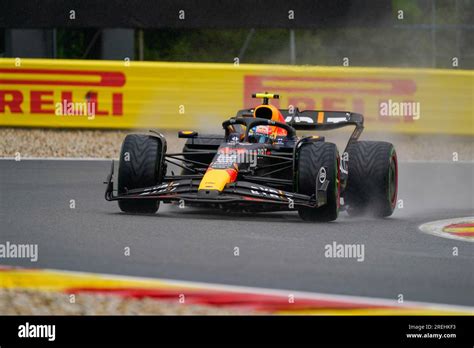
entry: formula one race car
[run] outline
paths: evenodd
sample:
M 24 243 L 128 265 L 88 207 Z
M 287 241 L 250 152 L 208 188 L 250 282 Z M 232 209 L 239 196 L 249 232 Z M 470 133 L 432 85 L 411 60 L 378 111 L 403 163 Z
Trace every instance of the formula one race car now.
M 350 112 L 279 109 L 269 103 L 269 99 L 280 97 L 274 94 L 259 93 L 252 96 L 263 99 L 263 103 L 255 108 L 240 110 L 237 115 L 223 122 L 224 135 L 201 135 L 194 131 L 180 131 L 178 137 L 188 139 L 181 153 L 167 153 L 167 144 L 163 135 L 152 130 L 148 135 L 137 134 L 127 135 L 122 145 L 118 174 L 118 193 L 114 194 L 113 174 L 114 163 L 107 179 L 106 201 L 117 200 L 121 210 L 128 213 L 156 213 L 160 202 L 184 205 L 201 205 L 229 210 L 262 211 L 297 210 L 301 218 L 308 221 L 331 221 L 336 219 L 340 210 L 347 210 L 350 215 L 370 214 L 379 217 L 389 216 L 393 213 L 397 199 L 397 156 L 393 145 L 387 142 L 369 141 L 357 141 L 363 129 L 363 115 Z M 339 155 L 336 145 L 325 141 L 324 137 L 318 135 L 298 136 L 296 131 L 331 130 L 350 125 L 355 126 L 343 155 Z M 170 165 L 182 168 L 180 175 L 169 174 L 166 169 Z

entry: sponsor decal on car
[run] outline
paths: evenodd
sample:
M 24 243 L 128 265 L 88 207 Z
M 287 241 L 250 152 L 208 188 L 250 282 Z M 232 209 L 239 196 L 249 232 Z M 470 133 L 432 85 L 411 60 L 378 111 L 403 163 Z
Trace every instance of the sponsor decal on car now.
M 318 178 L 320 183 L 323 184 L 326 180 L 327 175 L 326 173 L 326 169 L 323 167 L 321 167 L 318 174 Z
M 156 194 L 172 192 L 175 191 L 180 184 L 179 182 L 168 182 L 170 183 L 165 183 L 158 186 L 153 187 L 145 189 L 143 193 L 139 194 L 142 196 L 147 195 L 152 195 Z
M 264 197 L 268 197 L 278 199 L 283 199 L 285 200 L 290 198 L 294 196 L 293 194 L 279 190 L 263 186 L 251 185 L 250 190 L 251 194 L 258 196 Z

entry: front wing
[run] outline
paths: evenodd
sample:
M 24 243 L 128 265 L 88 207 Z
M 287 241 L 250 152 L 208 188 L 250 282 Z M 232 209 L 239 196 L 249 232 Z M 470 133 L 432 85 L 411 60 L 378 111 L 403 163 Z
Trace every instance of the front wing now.
M 254 205 L 287 206 L 288 210 L 295 209 L 302 206 L 311 207 L 319 207 L 327 203 L 327 197 L 326 193 L 329 181 L 321 185 L 318 180 L 316 193 L 311 196 L 292 192 L 288 192 L 248 181 L 238 181 L 227 185 L 225 189 L 218 194 L 214 194 L 215 192 L 198 191 L 200 179 L 182 177 L 178 179 L 168 179 L 165 177 L 164 182 L 155 186 L 129 190 L 124 193 L 116 194 L 113 188 L 113 162 L 111 171 L 107 178 L 106 185 L 105 199 L 109 201 L 120 200 L 143 199 L 152 199 L 167 202 L 179 202 L 212 204 L 225 205 L 225 204 Z

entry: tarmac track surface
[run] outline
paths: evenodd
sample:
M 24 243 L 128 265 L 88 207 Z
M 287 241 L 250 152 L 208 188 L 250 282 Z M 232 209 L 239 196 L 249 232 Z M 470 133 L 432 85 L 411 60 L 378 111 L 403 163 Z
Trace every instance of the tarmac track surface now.
M 474 244 L 421 233 L 417 226 L 428 221 L 473 215 L 474 163 L 437 163 L 424 162 L 400 164 L 399 199 L 403 199 L 403 209 L 398 209 L 391 218 L 380 220 L 369 218 L 351 218 L 342 212 L 337 222 L 320 224 L 302 222 L 296 213 L 238 214 L 229 215 L 219 211 L 161 205 L 158 215 L 133 215 L 121 214 L 116 203 L 104 201 L 104 181 L 110 166 L 110 161 L 96 161 L 0 160 L 0 242 L 38 244 L 39 258 L 36 264 L 24 259 L 0 259 L 1 264 L 186 280 L 248 286 L 386 298 L 396 300 L 401 293 L 405 300 L 474 306 Z M 357 259 L 325 258 L 325 245 L 334 243 L 364 244 L 365 257 L 362 263 Z M 234 256 L 234 247 L 239 247 L 240 256 Z M 459 256 L 453 256 L 453 247 L 458 247 Z M 130 247 L 130 256 L 123 255 L 126 247 Z M 71 200 L 75 201 L 75 209 L 70 208 Z

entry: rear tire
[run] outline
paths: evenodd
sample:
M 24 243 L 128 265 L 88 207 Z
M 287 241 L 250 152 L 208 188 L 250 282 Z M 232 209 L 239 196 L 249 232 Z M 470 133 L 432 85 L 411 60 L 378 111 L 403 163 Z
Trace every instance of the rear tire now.
M 326 168 L 326 180 L 329 180 L 329 185 L 327 189 L 327 203 L 319 208 L 301 207 L 298 209 L 299 215 L 304 221 L 313 221 L 326 222 L 336 220 L 338 216 L 339 206 L 339 155 L 336 145 L 332 143 L 319 142 L 304 144 L 299 151 L 297 182 L 298 186 L 297 191 L 300 193 L 311 196 L 316 194 L 316 181 L 319 180 L 318 175 L 321 167 Z
M 126 136 L 121 148 L 118 179 L 118 190 L 119 194 L 123 194 L 128 190 L 153 186 L 161 183 L 164 166 L 161 162 L 162 153 L 162 145 L 160 139 L 152 136 L 137 134 L 132 134 Z M 159 201 L 147 199 L 133 199 L 129 200 L 122 200 L 118 202 L 120 208 L 123 212 L 132 213 L 144 213 L 151 214 L 156 212 L 159 207 Z
M 351 144 L 348 148 L 348 177 L 346 190 L 344 194 L 345 203 L 348 204 L 348 213 L 352 216 L 357 216 L 365 214 L 371 215 L 377 217 L 386 217 L 392 215 L 397 202 L 398 178 L 398 167 L 396 151 L 393 145 L 387 142 L 367 141 L 361 141 Z

